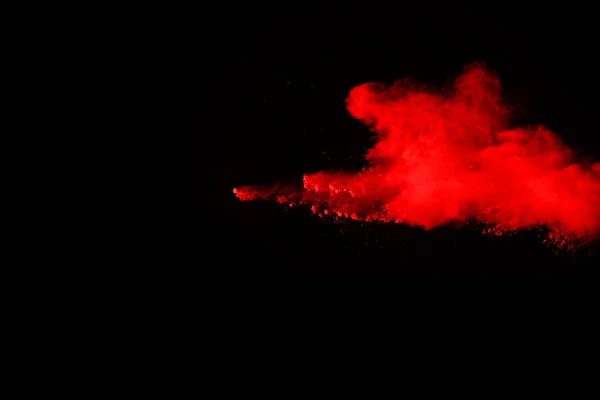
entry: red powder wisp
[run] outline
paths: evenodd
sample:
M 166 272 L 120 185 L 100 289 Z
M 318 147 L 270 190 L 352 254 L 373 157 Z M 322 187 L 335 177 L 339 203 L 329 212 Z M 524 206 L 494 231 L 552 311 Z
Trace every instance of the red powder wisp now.
M 347 100 L 347 108 L 351 115 L 369 126 L 377 135 L 374 146 L 367 153 L 368 166 L 357 174 L 319 172 L 305 175 L 303 189 L 273 187 L 268 189 L 249 186 L 233 189 L 240 200 L 265 199 L 291 205 L 302 204 L 309 205 L 315 213 L 359 220 L 406 223 L 429 229 L 453 220 L 475 219 L 490 226 L 488 233 L 502 233 L 544 225 L 551 229 L 551 239 L 560 244 L 567 238 L 579 240 L 596 236 L 600 230 L 600 164 L 576 164 L 572 150 L 564 145 L 556 134 L 542 126 L 508 129 L 509 109 L 501 102 L 499 81 L 493 72 L 479 63 L 467 67 L 451 89 L 437 94 L 402 79 L 389 88 L 374 84 L 365 84 L 352 89 Z

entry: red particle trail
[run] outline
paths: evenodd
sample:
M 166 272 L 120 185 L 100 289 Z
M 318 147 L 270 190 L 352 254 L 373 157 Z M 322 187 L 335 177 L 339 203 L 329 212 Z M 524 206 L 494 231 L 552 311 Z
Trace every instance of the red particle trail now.
M 502 103 L 500 83 L 494 73 L 481 64 L 474 64 L 467 67 L 451 88 L 441 92 L 434 92 L 402 79 L 390 87 L 368 83 L 352 89 L 347 100 L 347 108 L 351 115 L 366 124 L 377 135 L 374 146 L 367 153 L 368 167 L 355 174 L 322 172 L 304 175 L 303 189 L 272 187 L 268 188 L 244 187 L 233 189 L 240 200 L 267 199 L 290 205 L 303 204 L 310 206 L 315 214 L 369 221 L 400 222 L 430 229 L 453 220 L 475 219 L 492 227 L 486 231 L 500 233 L 543 226 L 551 228 L 551 239 L 560 242 L 565 238 L 580 239 L 596 237 L 600 231 L 600 164 L 577 164 L 572 151 L 562 143 L 558 136 L 543 126 L 512 128 L 508 126 L 509 109 Z

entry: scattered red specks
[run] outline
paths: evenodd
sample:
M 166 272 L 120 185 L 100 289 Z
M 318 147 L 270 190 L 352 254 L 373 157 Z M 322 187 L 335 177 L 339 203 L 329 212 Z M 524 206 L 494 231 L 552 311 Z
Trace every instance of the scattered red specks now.
M 347 108 L 351 115 L 369 126 L 376 135 L 374 144 L 367 152 L 368 165 L 356 174 L 321 172 L 303 175 L 303 188 L 278 187 L 264 188 L 249 186 L 233 189 L 239 200 L 276 200 L 286 204 L 309 204 L 313 213 L 321 215 L 333 214 L 356 220 L 406 223 L 428 229 L 453 221 L 464 221 L 473 218 L 486 225 L 484 234 L 503 235 L 519 230 L 546 226 L 550 228 L 549 241 L 562 248 L 568 248 L 597 235 L 600 230 L 600 163 L 591 164 L 577 163 L 573 153 L 556 134 L 543 126 L 525 127 L 508 127 L 510 111 L 500 97 L 500 82 L 494 73 L 481 64 L 476 63 L 465 68 L 464 73 L 456 79 L 452 88 L 434 92 L 407 80 L 400 80 L 390 87 L 369 83 L 353 88 L 347 100 Z

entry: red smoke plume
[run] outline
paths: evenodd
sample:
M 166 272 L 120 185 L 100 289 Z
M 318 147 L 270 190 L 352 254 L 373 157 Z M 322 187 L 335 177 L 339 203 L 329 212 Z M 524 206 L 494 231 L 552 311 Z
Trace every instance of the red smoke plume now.
M 367 221 L 400 222 L 423 227 L 427 229 L 455 220 L 475 219 L 492 227 L 489 232 L 501 233 L 545 225 L 552 230 L 551 237 L 563 243 L 564 238 L 581 239 L 595 237 L 600 230 L 600 164 L 576 164 L 572 150 L 564 145 L 556 134 L 542 126 L 508 129 L 509 111 L 500 98 L 501 85 L 494 73 L 478 63 L 466 68 L 451 89 L 436 93 L 402 79 L 388 89 L 378 84 L 365 84 L 352 89 L 347 100 L 347 108 L 351 115 L 369 126 L 377 135 L 375 144 L 367 153 L 368 167 L 355 174 L 322 172 L 304 175 L 304 189 L 277 186 L 266 189 L 249 186 L 233 189 L 240 200 L 266 199 L 292 205 L 301 204 L 310 205 L 314 213 Z

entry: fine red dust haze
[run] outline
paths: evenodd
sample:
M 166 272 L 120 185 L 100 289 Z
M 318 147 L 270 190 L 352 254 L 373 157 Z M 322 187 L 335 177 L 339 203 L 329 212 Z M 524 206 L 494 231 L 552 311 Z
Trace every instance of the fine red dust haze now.
M 429 229 L 448 222 L 475 219 L 492 228 L 487 231 L 499 233 L 544 226 L 551 228 L 551 237 L 561 242 L 566 238 L 583 239 L 597 237 L 600 225 L 600 163 L 584 164 L 575 162 L 573 152 L 563 144 L 558 136 L 543 126 L 512 128 L 508 126 L 509 109 L 502 103 L 500 82 L 494 73 L 481 64 L 474 64 L 467 67 L 450 88 L 436 93 L 405 80 L 398 81 L 391 87 L 368 83 L 352 89 L 346 102 L 349 113 L 364 123 L 376 134 L 374 145 L 367 152 L 368 166 L 358 173 L 319 172 L 304 175 L 303 188 L 274 186 L 269 188 L 250 186 L 233 189 L 240 200 L 266 199 L 292 206 L 302 204 L 312 207 L 313 212 L 324 217 L 350 218 L 358 220 L 405 223 Z

